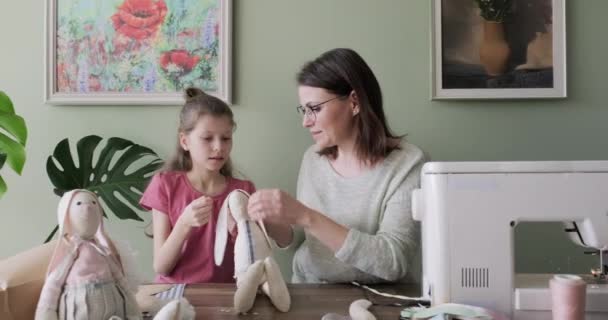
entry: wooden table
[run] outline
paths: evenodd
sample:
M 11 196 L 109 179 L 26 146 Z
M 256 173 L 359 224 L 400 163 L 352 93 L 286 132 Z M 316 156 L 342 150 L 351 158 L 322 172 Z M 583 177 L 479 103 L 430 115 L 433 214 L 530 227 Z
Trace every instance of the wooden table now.
M 320 319 L 327 313 L 335 313 L 347 315 L 350 303 L 358 299 L 367 299 L 375 303 L 369 310 L 379 319 L 398 320 L 400 312 L 405 306 L 388 305 L 395 302 L 403 303 L 403 301 L 379 296 L 353 285 L 288 284 L 291 297 L 291 308 L 289 312 L 285 313 L 278 311 L 264 294 L 259 293 L 253 308 L 245 315 L 237 315 L 232 307 L 235 288 L 235 284 L 198 284 L 187 286 L 184 295 L 196 309 L 196 319 L 214 320 L 219 319 L 274 319 L 305 320 Z M 383 292 L 413 296 L 419 296 L 419 286 L 410 286 L 402 285 L 386 285 L 370 286 Z

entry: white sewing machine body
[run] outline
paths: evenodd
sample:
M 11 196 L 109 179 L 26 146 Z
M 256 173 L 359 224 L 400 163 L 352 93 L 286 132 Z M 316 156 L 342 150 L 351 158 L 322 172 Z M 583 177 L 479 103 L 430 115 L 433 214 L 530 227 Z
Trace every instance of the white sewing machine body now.
M 423 295 L 430 299 L 433 305 L 450 302 L 470 304 L 489 308 L 503 313 L 513 319 L 551 320 L 551 302 L 547 275 L 516 275 L 514 268 L 514 226 L 521 221 L 556 221 L 568 223 L 570 227 L 576 227 L 578 232 L 569 232 L 572 239 L 584 246 L 600 250 L 608 250 L 608 161 L 573 161 L 572 162 L 432 162 L 425 164 L 422 170 L 421 188 L 413 191 L 412 202 L 414 219 L 422 222 L 423 274 Z M 608 319 L 608 284 L 593 284 L 587 288 L 586 319 Z

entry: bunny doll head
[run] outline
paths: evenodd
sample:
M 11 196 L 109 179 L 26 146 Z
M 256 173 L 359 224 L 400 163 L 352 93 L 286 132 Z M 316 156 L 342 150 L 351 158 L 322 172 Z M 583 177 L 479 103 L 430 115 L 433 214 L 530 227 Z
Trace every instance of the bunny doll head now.
M 51 259 L 47 273 L 50 273 L 57 265 L 66 253 L 70 242 L 77 238 L 85 240 L 93 240 L 98 243 L 101 248 L 109 254 L 113 254 L 120 262 L 120 257 L 116 247 L 107 234 L 104 228 L 103 219 L 103 210 L 96 194 L 86 189 L 76 189 L 65 193 L 60 200 L 57 211 L 59 240 L 52 258 Z
M 66 217 L 60 218 L 64 223 L 64 227 L 63 231 L 65 231 L 65 226 L 67 225 L 71 232 L 83 239 L 92 239 L 98 231 L 102 220 L 102 211 L 99 205 L 97 197 L 88 192 L 75 192 L 69 204 L 68 210 L 64 212 L 63 210 L 58 214 L 62 215 L 70 212 Z

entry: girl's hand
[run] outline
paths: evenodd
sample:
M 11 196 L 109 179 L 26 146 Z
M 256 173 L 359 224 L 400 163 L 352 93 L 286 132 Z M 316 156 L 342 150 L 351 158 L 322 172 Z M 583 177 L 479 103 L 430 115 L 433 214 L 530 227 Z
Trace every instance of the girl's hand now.
M 266 220 L 272 222 L 281 224 L 300 225 L 305 225 L 309 214 L 309 209 L 300 202 L 285 192 L 278 189 L 267 189 L 265 190 L 259 190 L 251 195 L 248 204 L 248 212 L 250 217 L 254 220 Z
M 210 219 L 212 215 L 213 203 L 211 198 L 207 196 L 202 196 L 193 201 L 187 206 L 179 217 L 178 222 L 185 226 L 192 227 L 199 227 L 205 225 Z

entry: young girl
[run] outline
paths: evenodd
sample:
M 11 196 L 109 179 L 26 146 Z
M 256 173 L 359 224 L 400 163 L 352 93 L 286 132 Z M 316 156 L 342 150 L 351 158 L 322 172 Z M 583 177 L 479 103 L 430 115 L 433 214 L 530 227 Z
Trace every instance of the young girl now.
M 242 189 L 250 193 L 255 191 L 254 185 L 249 181 L 232 178 L 230 156 L 232 146 L 232 135 L 235 125 L 232 112 L 226 103 L 195 88 L 190 88 L 185 91 L 186 101 L 180 113 L 177 150 L 173 158 L 166 164 L 164 169 L 153 177 L 140 201 L 142 207 L 153 212 L 154 258 L 153 266 L 157 276 L 156 282 L 166 283 L 234 282 L 234 237 L 230 239 L 226 249 L 223 265 L 217 268 L 214 263 L 214 254 L 215 230 L 219 211 L 226 196 L 234 189 Z M 233 221 L 231 227 L 231 234 L 235 236 L 236 229 Z

